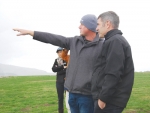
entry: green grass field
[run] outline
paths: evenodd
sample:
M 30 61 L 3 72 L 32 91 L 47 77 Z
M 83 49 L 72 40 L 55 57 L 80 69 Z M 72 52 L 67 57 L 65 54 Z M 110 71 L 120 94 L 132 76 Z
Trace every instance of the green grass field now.
M 0 78 L 0 113 L 58 113 L 57 109 L 57 105 L 58 103 L 55 82 L 56 77 L 54 76 L 18 76 L 16 77 L 12 77 Z M 126 108 L 123 113 L 150 113 L 150 73 L 146 72 L 144 73 L 135 73 L 135 80 L 133 89 L 131 97 Z M 65 108 L 65 113 L 67 113 L 66 110 Z

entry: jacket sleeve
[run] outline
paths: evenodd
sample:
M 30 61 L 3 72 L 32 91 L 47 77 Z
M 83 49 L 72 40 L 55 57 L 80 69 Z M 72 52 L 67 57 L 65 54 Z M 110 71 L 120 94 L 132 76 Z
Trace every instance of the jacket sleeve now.
M 105 76 L 104 81 L 102 85 L 102 89 L 99 94 L 99 99 L 106 103 L 111 100 L 112 96 L 115 92 L 117 88 L 118 83 L 120 82 L 121 78 L 122 75 L 124 70 L 124 66 L 125 58 L 124 51 L 122 43 L 118 40 L 114 40 L 111 42 L 110 43 L 106 53 L 106 66 L 104 70 L 105 74 Z
M 46 43 L 49 43 L 53 45 L 62 47 L 67 49 L 70 50 L 70 45 L 72 38 L 67 38 L 63 36 L 57 35 L 50 33 L 42 32 L 34 31 L 34 34 L 33 39 Z
M 52 70 L 54 72 L 59 72 L 63 70 L 64 68 L 62 64 L 62 66 L 58 66 L 57 60 L 56 59 L 53 65 Z

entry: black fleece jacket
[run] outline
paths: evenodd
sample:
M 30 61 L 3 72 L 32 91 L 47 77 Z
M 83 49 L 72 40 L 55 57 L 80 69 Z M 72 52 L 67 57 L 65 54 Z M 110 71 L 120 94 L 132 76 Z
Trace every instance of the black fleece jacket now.
M 94 99 L 99 99 L 106 103 L 107 106 L 107 103 L 118 106 L 122 107 L 126 107 L 126 105 L 129 99 L 131 92 L 133 84 L 134 78 L 134 67 L 132 57 L 131 49 L 129 44 L 126 40 L 122 35 L 122 32 L 119 30 L 115 29 L 110 31 L 105 35 L 105 42 L 103 43 L 102 52 L 98 59 L 92 79 L 92 94 Z
M 65 70 L 63 65 L 59 66 L 58 65 L 57 59 L 55 59 L 55 61 L 53 65 L 52 70 L 53 72 L 57 72 L 57 76 L 56 74 L 57 78 L 56 76 L 56 82 L 63 83 L 65 82 L 66 72 L 66 68 Z M 64 65 L 66 65 L 66 63 L 67 62 L 63 61 Z

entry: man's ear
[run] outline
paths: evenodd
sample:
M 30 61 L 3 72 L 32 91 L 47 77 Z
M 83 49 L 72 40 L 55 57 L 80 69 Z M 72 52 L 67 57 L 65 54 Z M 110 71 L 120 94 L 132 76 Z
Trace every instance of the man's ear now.
M 107 29 L 110 29 L 108 28 L 112 27 L 112 25 L 110 21 L 106 21 L 106 23 L 105 24 Z

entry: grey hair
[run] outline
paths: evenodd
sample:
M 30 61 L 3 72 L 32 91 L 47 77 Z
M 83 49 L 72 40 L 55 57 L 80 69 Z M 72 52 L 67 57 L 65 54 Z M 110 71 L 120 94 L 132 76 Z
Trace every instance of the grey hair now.
M 98 18 L 99 19 L 100 17 L 103 23 L 104 21 L 104 25 L 106 21 L 110 21 L 114 29 L 118 29 L 120 20 L 119 21 L 119 17 L 115 12 L 111 11 L 107 11 L 109 12 L 105 12 L 99 15 Z

